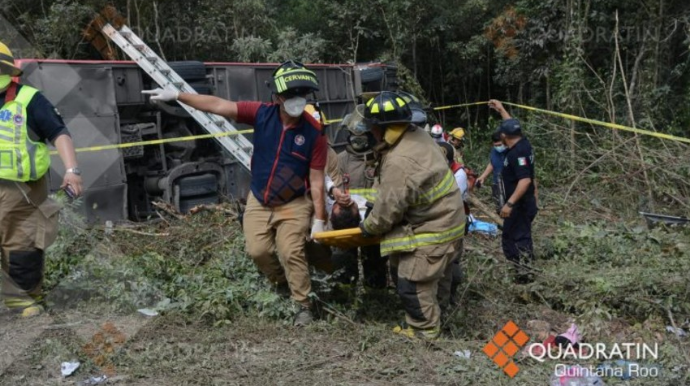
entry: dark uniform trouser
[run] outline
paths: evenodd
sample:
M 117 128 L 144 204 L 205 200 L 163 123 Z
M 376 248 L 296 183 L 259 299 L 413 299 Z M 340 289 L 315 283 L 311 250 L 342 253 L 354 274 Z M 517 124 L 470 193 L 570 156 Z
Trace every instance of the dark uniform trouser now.
M 361 256 L 365 287 L 380 289 L 387 287 L 387 263 L 388 259 L 380 255 L 380 245 L 369 246 L 361 247 Z M 346 284 L 353 284 L 357 282 L 359 278 L 359 273 L 357 255 L 357 249 L 339 250 L 334 254 L 334 265 L 336 269 L 343 269 L 336 279 L 340 282 Z
M 502 208 L 501 201 L 501 195 L 499 185 L 495 184 L 491 186 L 492 192 L 492 198 L 494 202 L 496 208 L 496 212 L 499 213 Z
M 2 294 L 5 304 L 10 308 L 24 308 L 31 305 L 40 300 L 44 266 L 44 250 L 53 243 L 57 235 L 58 213 L 61 207 L 48 197 L 47 177 L 43 177 L 37 181 L 24 183 L 16 183 L 12 181 L 0 180 L 0 240 L 2 260 Z
M 457 250 L 450 264 L 449 277 L 444 276 L 439 282 L 438 287 L 438 293 L 437 295 L 440 307 L 444 311 L 450 307 L 457 304 L 457 289 L 461 282 L 462 278 L 462 272 L 460 263 L 463 253 L 463 240 L 461 239 Z
M 519 265 L 528 265 L 533 259 L 534 255 L 531 231 L 532 223 L 538 211 L 534 197 L 532 196 L 520 200 L 514 207 L 509 217 L 504 220 L 502 235 L 502 246 L 505 257 L 510 261 Z
M 408 325 L 418 329 L 440 328 L 440 308 L 438 298 L 439 282 L 445 278 L 448 282 L 452 276 L 452 262 L 457 256 L 461 240 L 457 240 L 450 243 L 432 247 L 419 248 L 413 252 L 397 253 L 390 256 L 391 265 L 397 268 L 397 287 L 399 295 L 406 313 L 406 321 Z

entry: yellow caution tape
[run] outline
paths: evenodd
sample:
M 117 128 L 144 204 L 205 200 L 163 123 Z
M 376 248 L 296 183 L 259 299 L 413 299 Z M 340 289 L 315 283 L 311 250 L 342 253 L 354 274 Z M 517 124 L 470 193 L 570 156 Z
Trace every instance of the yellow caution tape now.
M 562 118 L 617 130 L 621 130 L 668 140 L 686 143 L 690 143 L 690 138 L 681 137 L 632 127 L 577 116 L 533 107 L 525 105 L 517 104 L 506 102 L 502 102 L 502 104 L 540 113 L 546 114 Z M 433 110 L 443 110 L 447 109 L 489 104 L 487 102 L 472 102 L 474 103 L 469 103 L 437 107 Z
M 540 113 L 546 114 L 566 119 L 609 128 L 617 130 L 621 130 L 668 140 L 686 143 L 690 144 L 690 138 L 681 137 L 622 125 L 577 116 L 533 107 L 525 105 L 517 104 L 506 102 L 501 102 L 505 105 Z M 206 139 L 253 133 L 254 129 L 250 129 L 232 132 L 213 134 L 208 134 L 162 139 L 108 145 L 94 146 L 76 149 L 75 152 L 91 152 L 151 145 L 188 141 L 199 139 Z M 435 107 L 435 111 L 488 104 L 487 100 L 480 102 L 476 102 Z M 343 119 L 333 119 L 325 121 L 326 125 L 343 121 Z M 56 155 L 58 151 L 51 151 L 50 155 Z
M 577 116 L 569 114 L 561 113 L 529 106 L 504 102 L 502 104 L 527 110 L 550 115 L 559 117 L 571 120 L 609 128 L 619 130 L 627 131 L 650 136 L 679 142 L 690 143 L 690 138 L 686 138 L 647 130 L 630 127 L 618 124 L 601 121 Z
M 214 134 L 207 134 L 172 138 L 152 140 L 127 143 L 116 144 L 96 146 L 75 149 L 76 152 L 90 152 L 135 147 L 140 146 L 153 145 L 177 142 L 189 141 L 199 139 L 206 139 L 230 136 L 253 133 L 254 129 L 248 129 L 234 132 L 230 132 Z M 51 151 L 50 155 L 56 155 L 58 151 Z
M 489 103 L 487 102 L 472 102 L 474 103 L 469 103 L 452 105 L 437 107 L 433 108 L 434 111 L 444 110 L 448 109 L 466 107 L 471 106 L 484 105 Z

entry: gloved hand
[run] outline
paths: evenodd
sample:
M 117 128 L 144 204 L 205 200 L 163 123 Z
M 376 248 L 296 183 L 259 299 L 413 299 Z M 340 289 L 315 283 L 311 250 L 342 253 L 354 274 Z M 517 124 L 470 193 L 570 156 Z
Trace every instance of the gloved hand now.
M 146 94 L 151 96 L 150 99 L 151 101 L 158 102 L 158 101 L 165 102 L 177 100 L 179 96 L 179 91 L 172 89 L 167 89 L 157 88 L 152 90 L 143 90 L 141 94 Z
M 309 240 L 314 240 L 314 236 L 316 233 L 320 233 L 325 231 L 326 224 L 326 220 L 314 219 L 313 222 L 310 235 Z
M 362 237 L 366 238 L 370 238 L 375 236 L 367 232 L 364 226 L 363 222 L 359 224 L 359 227 L 362 233 Z

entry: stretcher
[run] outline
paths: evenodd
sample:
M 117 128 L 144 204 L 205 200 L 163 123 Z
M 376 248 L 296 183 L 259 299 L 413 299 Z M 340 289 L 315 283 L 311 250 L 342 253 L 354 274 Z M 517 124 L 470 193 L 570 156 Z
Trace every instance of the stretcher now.
M 316 233 L 313 238 L 320 244 L 343 249 L 347 249 L 378 244 L 380 243 L 380 238 L 376 237 L 364 237 L 360 228 L 351 228 L 347 229 Z

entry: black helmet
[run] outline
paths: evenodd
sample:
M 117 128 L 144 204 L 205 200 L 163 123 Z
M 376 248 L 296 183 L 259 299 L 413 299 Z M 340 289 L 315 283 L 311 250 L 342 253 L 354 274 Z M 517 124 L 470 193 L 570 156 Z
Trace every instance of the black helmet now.
M 454 159 L 455 151 L 452 145 L 446 142 L 440 142 L 438 144 L 446 160 L 446 161 L 449 165 L 453 163 Z
M 422 127 L 427 123 L 427 113 L 425 112 L 421 102 L 417 97 L 411 94 L 404 91 L 396 91 L 408 104 L 412 112 L 412 117 L 411 122 L 416 125 Z
M 292 60 L 288 60 L 280 65 L 272 74 L 273 79 L 269 83 L 269 87 L 277 94 L 289 93 L 297 95 L 305 95 L 311 92 L 319 90 L 317 76 L 313 71 L 306 69 L 303 64 Z
M 394 92 L 384 91 L 366 103 L 364 117 L 368 125 L 372 126 L 383 125 L 388 125 L 402 123 L 410 123 L 412 118 L 412 112 L 407 102 L 398 94 Z

